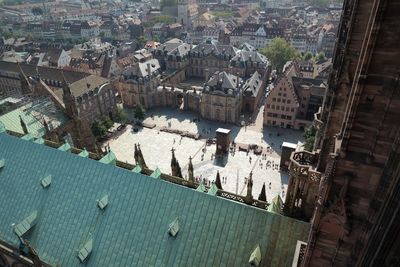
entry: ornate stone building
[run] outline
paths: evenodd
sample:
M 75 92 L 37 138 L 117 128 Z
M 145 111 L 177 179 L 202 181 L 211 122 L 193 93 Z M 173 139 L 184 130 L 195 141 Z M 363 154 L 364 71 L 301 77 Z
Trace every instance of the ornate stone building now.
M 210 78 L 208 82 L 205 84 L 201 98 L 201 114 L 204 118 L 212 120 L 221 121 L 227 123 L 238 123 L 241 109 L 242 95 L 241 89 L 243 84 L 242 79 L 237 76 L 224 72 L 215 72 Z
M 121 95 L 124 106 L 129 107 L 134 107 L 139 103 L 143 106 L 147 108 L 151 107 L 153 105 L 151 103 L 153 99 L 149 96 L 151 93 L 156 91 L 161 82 L 160 67 L 159 63 L 157 59 L 150 59 L 144 62 L 138 62 L 124 70 L 120 78 L 118 85 L 118 89 Z
M 400 69 L 399 54 L 400 29 L 397 25 L 399 21 L 400 3 L 394 0 L 369 0 L 363 1 L 345 0 L 333 62 L 333 66 L 323 107 L 315 116 L 314 126 L 318 129 L 314 146 L 317 153 L 301 151 L 293 153 L 290 169 L 290 181 L 286 206 L 287 211 L 293 214 L 300 209 L 308 212 L 302 214 L 311 219 L 312 225 L 302 266 L 399 266 L 400 226 L 398 222 L 400 218 L 399 204 L 400 200 L 400 167 L 398 163 L 400 155 L 400 123 L 398 116 L 400 109 L 399 78 Z M 314 190 L 306 192 L 310 185 L 319 185 L 317 194 Z M 297 199 L 303 200 L 297 205 L 292 205 Z M 312 216 L 310 212 L 314 208 Z
M 256 112 L 259 104 L 265 92 L 266 83 L 269 78 L 271 69 L 268 59 L 248 46 L 243 46 L 242 50 L 229 45 L 223 45 L 213 40 L 207 40 L 194 48 L 178 39 L 172 39 L 152 51 L 154 59 L 138 62 L 124 70 L 120 78 L 117 86 L 122 98 L 124 106 L 129 107 L 135 107 L 138 103 L 147 109 L 158 106 L 165 106 L 178 107 L 182 110 L 192 110 L 199 113 L 205 118 L 232 123 L 238 123 L 240 114 L 245 112 L 250 113 Z M 225 88 L 221 88 L 216 85 L 205 85 L 205 83 L 216 81 L 209 75 L 215 74 L 221 76 L 225 82 L 230 81 L 234 83 Z M 204 80 L 204 84 L 192 85 L 191 79 L 198 81 Z M 236 84 L 238 80 L 243 81 L 240 85 Z M 208 92 L 206 88 L 214 88 Z M 231 94 L 229 89 L 233 90 Z M 230 100 L 233 96 L 234 100 Z

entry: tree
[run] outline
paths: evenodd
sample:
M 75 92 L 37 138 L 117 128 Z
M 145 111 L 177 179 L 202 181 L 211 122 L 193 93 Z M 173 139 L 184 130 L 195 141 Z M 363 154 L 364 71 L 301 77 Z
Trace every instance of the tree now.
M 311 52 L 307 52 L 303 57 L 304 60 L 308 61 L 312 59 L 313 58 L 313 54 Z
M 218 189 L 222 190 L 222 185 L 221 183 L 219 171 L 217 171 L 215 185 L 216 185 Z
M 106 130 L 112 127 L 114 123 L 113 122 L 110 118 L 109 116 L 105 116 L 102 120 L 102 123 L 106 129 Z
M 145 113 L 144 109 L 143 108 L 140 104 L 138 104 L 135 109 L 134 114 L 136 118 L 140 120 L 144 119 Z
M 289 61 L 294 59 L 298 57 L 300 55 L 299 54 L 295 48 L 288 43 L 282 38 L 275 38 L 271 43 L 271 44 L 261 49 L 260 52 L 266 56 L 271 62 L 274 69 L 275 68 L 276 69 L 278 73 L 282 73 L 284 65 Z
M 140 47 L 144 47 L 144 45 L 145 45 L 147 41 L 145 37 L 143 35 L 139 37 L 138 36 L 137 40 Z
M 104 136 L 107 130 L 103 123 L 97 120 L 95 120 L 92 125 L 91 128 L 93 134 L 96 138 Z
M 321 61 L 325 60 L 325 56 L 324 52 L 319 52 L 321 53 L 316 54 L 316 59 L 317 61 Z
M 258 200 L 264 201 L 265 202 L 267 201 L 266 196 L 265 182 L 264 184 L 263 182 L 263 186 L 258 198 Z
M 312 151 L 314 146 L 315 137 L 316 133 L 316 129 L 312 126 L 306 128 L 304 133 L 303 135 L 305 139 L 304 148 L 304 149 L 308 151 Z
M 120 123 L 124 124 L 128 122 L 128 116 L 126 112 L 120 107 L 118 107 L 115 115 L 114 118 L 115 121 Z

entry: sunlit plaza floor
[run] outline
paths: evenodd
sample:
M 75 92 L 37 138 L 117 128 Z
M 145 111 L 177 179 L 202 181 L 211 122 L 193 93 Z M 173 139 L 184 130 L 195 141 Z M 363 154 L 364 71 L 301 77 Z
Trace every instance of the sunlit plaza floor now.
M 125 132 L 114 139 L 109 140 L 108 144 L 119 160 L 134 163 L 134 144 L 139 142 L 147 165 L 152 169 L 159 168 L 163 173 L 171 174 L 171 149 L 174 148 L 176 157 L 181 167 L 183 176 L 187 178 L 187 169 L 190 156 L 194 166 L 194 176 L 200 179 L 205 179 L 211 182 L 215 179 L 218 170 L 221 177 L 227 177 L 222 184 L 224 190 L 243 195 L 247 194 L 245 180 L 251 171 L 253 172 L 253 197 L 257 198 L 264 182 L 266 185 L 267 201 L 279 194 L 284 199 L 288 181 L 288 174 L 279 172 L 280 148 L 283 141 L 295 143 L 303 140 L 301 131 L 277 128 L 262 128 L 262 112 L 260 111 L 253 125 L 244 127 L 203 120 L 193 122 L 193 119 L 198 118 L 197 114 L 189 112 L 181 112 L 175 109 L 156 109 L 147 112 L 147 117 L 143 122 L 156 125 L 154 129 L 141 128 L 135 133 L 132 126 L 128 126 Z M 206 146 L 206 139 L 215 137 L 216 128 L 226 128 L 231 130 L 230 139 L 241 144 L 256 144 L 265 148 L 265 152 L 266 157 L 258 156 L 251 151 L 247 156 L 246 152 L 236 150 L 234 154 L 230 153 L 222 159 L 215 159 L 216 145 Z M 201 134 L 201 138 L 196 140 L 178 135 L 159 131 L 163 127 Z M 266 151 L 266 147 L 270 147 L 269 152 Z M 270 167 L 266 168 L 268 160 Z M 207 149 L 203 152 L 204 146 Z

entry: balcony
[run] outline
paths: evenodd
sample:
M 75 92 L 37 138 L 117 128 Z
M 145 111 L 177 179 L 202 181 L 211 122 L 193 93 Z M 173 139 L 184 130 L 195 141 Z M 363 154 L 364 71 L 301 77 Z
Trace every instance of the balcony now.
M 316 164 L 318 159 L 317 154 L 306 151 L 299 151 L 297 152 L 293 152 L 291 156 L 291 161 L 289 169 L 290 176 L 295 177 L 302 177 L 315 182 L 319 183 L 321 177 L 321 173 L 316 170 Z

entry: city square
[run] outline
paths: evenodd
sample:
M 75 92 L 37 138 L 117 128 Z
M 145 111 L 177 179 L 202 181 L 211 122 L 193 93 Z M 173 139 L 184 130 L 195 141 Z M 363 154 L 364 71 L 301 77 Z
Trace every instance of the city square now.
M 104 145 L 109 146 L 119 160 L 130 163 L 135 163 L 133 155 L 135 143 L 139 143 L 147 165 L 151 169 L 159 168 L 163 173 L 170 174 L 171 151 L 173 149 L 182 170 L 183 177 L 187 179 L 189 159 L 191 156 L 194 169 L 194 176 L 197 181 L 201 180 L 207 184 L 214 181 L 219 170 L 223 189 L 230 192 L 242 195 L 246 195 L 246 181 L 252 171 L 253 185 L 253 197 L 257 198 L 265 182 L 266 188 L 267 201 L 278 195 L 284 199 L 287 187 L 288 179 L 287 173 L 279 172 L 280 152 L 282 142 L 289 142 L 296 143 L 303 140 L 301 131 L 271 127 L 262 127 L 262 108 L 252 124 L 241 127 L 234 125 L 199 119 L 195 113 L 187 112 L 181 112 L 177 109 L 163 108 L 148 111 L 143 122 L 146 125 L 156 125 L 152 128 L 140 127 L 134 131 L 135 126 L 128 125 L 126 130 L 118 136 L 107 141 Z M 222 158 L 215 158 L 216 144 L 207 144 L 207 139 L 215 137 L 215 131 L 219 128 L 225 128 L 230 130 L 230 140 L 235 142 L 237 146 L 256 145 L 263 148 L 261 155 L 255 155 L 252 149 L 248 152 L 235 149 Z M 172 133 L 161 131 L 163 127 L 200 134 L 200 138 L 197 140 Z

